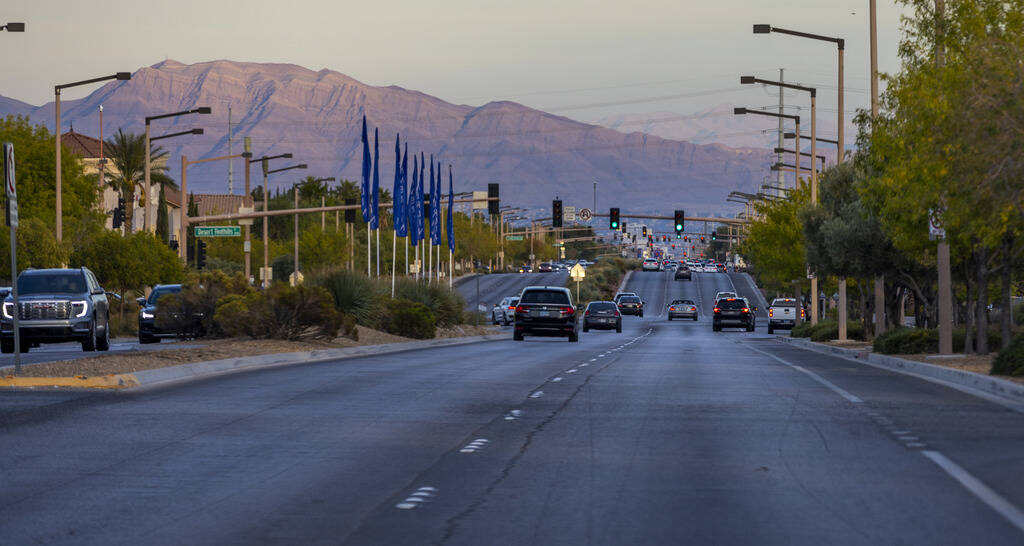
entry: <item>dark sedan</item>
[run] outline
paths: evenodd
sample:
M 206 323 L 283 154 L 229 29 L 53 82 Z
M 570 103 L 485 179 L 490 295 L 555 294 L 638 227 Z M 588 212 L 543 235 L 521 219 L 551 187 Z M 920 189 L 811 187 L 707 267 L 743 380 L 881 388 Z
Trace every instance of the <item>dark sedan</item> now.
M 684 265 L 680 264 L 675 271 L 674 276 L 674 280 L 692 280 L 692 274 L 690 268 Z
M 622 323 L 621 314 L 618 307 L 615 302 L 609 301 L 595 301 L 588 304 L 584 313 L 583 322 L 583 331 L 588 332 L 590 328 L 601 329 L 614 329 L 621 334 L 622 328 Z
M 170 338 L 177 337 L 180 333 L 160 330 L 155 323 L 155 317 L 158 301 L 163 295 L 178 294 L 181 290 L 181 284 L 171 284 L 169 285 L 156 285 L 147 298 L 138 298 L 137 301 L 140 307 L 138 335 L 140 344 L 157 343 L 164 337 Z
M 754 312 L 757 310 L 750 307 L 748 302 L 742 298 L 724 298 L 717 301 L 713 314 L 713 331 L 720 331 L 724 327 L 736 327 L 743 328 L 749 332 L 754 331 L 756 325 Z
M 639 297 L 633 296 L 623 296 L 618 301 L 619 311 L 623 314 L 631 314 L 643 317 L 644 302 Z

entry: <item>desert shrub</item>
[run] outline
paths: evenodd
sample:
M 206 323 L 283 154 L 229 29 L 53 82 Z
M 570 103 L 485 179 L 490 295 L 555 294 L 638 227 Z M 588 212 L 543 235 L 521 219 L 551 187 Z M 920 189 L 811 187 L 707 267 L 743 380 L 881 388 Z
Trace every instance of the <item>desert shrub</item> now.
M 392 334 L 418 339 L 429 339 L 435 337 L 436 333 L 435 317 L 431 313 L 428 307 L 424 304 L 404 299 L 388 300 L 384 306 L 385 311 L 380 320 L 381 329 Z
M 463 309 L 465 302 L 458 293 L 448 289 L 447 285 L 441 286 L 424 284 L 408 279 L 402 279 L 396 282 L 396 298 L 409 300 L 420 303 L 426 306 L 435 318 L 438 326 L 449 326 L 463 323 Z
M 806 338 L 811 336 L 812 331 L 813 327 L 809 321 L 803 321 L 791 329 L 790 336 L 793 337 Z
M 157 327 L 164 330 L 180 332 L 183 337 L 201 337 L 207 335 L 214 337 L 221 337 L 225 334 L 214 319 L 218 304 L 222 298 L 231 295 L 245 295 L 255 291 L 241 274 L 230 276 L 221 271 L 214 270 L 190 275 L 184 284 L 180 293 L 165 295 L 158 300 L 155 322 Z
M 1014 376 L 1024 376 L 1024 333 L 1014 337 L 1006 348 L 999 352 L 993 363 L 991 373 L 996 374 Z
M 338 310 L 347 315 L 351 315 L 360 324 L 371 327 L 378 327 L 380 315 L 379 289 L 371 279 L 358 272 L 345 270 L 338 270 L 317 278 L 314 282 L 328 291 L 332 297 L 335 305 Z
M 330 294 L 322 287 L 301 285 L 294 287 L 279 282 L 264 292 L 252 292 L 243 295 L 233 294 L 222 298 L 218 305 L 214 318 L 220 330 L 231 337 L 243 335 L 254 338 L 271 338 L 291 340 L 335 337 L 344 323 L 341 315 L 335 308 Z
M 828 341 L 838 339 L 838 321 L 827 320 L 821 321 L 810 329 L 810 339 L 813 341 Z M 847 326 L 847 339 L 864 340 L 864 332 L 863 323 L 859 321 L 848 321 Z
M 897 328 L 888 331 L 875 338 L 873 342 L 873 351 L 882 354 L 910 354 L 930 352 L 938 352 L 938 332 L 934 329 Z M 964 339 L 961 336 L 961 347 Z
M 583 306 L 586 302 L 610 300 L 613 298 L 626 272 L 632 270 L 639 269 L 641 261 L 614 257 L 599 260 L 587 268 L 584 280 L 580 283 L 579 290 L 578 304 Z M 565 286 L 571 290 L 575 299 L 577 289 L 576 282 L 569 278 Z

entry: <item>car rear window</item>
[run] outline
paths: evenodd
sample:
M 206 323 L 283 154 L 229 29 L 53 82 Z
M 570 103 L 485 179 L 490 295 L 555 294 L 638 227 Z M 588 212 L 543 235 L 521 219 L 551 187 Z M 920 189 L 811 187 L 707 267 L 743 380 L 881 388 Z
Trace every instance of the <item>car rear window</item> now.
M 674 300 L 671 305 L 692 305 L 695 303 L 691 300 Z
M 616 304 L 608 302 L 597 302 L 589 304 L 589 309 L 593 311 L 616 311 Z
M 738 309 L 742 309 L 746 307 L 746 303 L 742 300 L 720 300 L 718 303 L 718 307 L 721 309 L 728 309 L 733 310 Z
M 78 272 L 71 272 L 67 273 L 58 273 L 27 275 L 22 275 L 18 280 L 18 290 L 20 295 L 57 293 L 66 294 L 81 294 L 87 292 L 86 283 L 83 273 Z
M 796 304 L 795 300 L 776 300 L 772 302 L 772 307 L 796 307 Z
M 628 297 L 624 297 L 620 298 L 619 303 L 639 303 L 641 302 L 640 298 L 631 296 L 626 296 Z
M 569 297 L 565 292 L 552 290 L 534 290 L 525 292 L 521 297 L 520 302 L 526 304 L 569 304 Z

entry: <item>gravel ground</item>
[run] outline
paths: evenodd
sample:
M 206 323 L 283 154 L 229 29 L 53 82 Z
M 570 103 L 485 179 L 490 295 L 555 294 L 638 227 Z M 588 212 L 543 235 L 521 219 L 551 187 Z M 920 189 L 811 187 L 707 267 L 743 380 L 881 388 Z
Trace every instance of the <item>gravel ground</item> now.
M 160 368 L 182 364 L 256 355 L 307 351 L 323 349 L 405 342 L 415 340 L 359 326 L 359 341 L 341 337 L 331 341 L 323 340 L 295 341 L 273 340 L 229 339 L 202 341 L 201 346 L 183 349 L 171 349 L 159 351 L 135 351 L 73 360 L 39 364 L 23 367 L 21 377 L 54 377 L 93 376 L 134 372 L 143 370 Z M 496 333 L 497 329 L 467 325 L 437 330 L 438 338 L 464 337 Z

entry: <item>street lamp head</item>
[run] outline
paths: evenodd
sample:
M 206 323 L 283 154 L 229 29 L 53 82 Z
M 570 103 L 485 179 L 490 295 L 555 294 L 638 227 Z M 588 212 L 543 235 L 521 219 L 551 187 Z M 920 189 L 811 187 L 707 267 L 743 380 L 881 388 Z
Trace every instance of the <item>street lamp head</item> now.
M 192 129 L 191 134 L 198 135 L 203 135 L 204 133 L 204 129 L 202 128 L 196 128 Z
M 307 169 L 307 164 L 300 164 L 295 167 L 298 169 Z
M 281 155 L 281 157 L 290 159 L 291 157 L 292 159 L 293 155 L 292 153 L 285 153 Z
M 3 28 L 9 32 L 25 32 L 25 23 L 21 22 L 8 22 Z
M 777 171 L 781 169 L 781 164 L 779 163 L 774 163 L 770 168 L 770 170 L 775 171 Z
M 783 153 L 787 151 L 784 148 L 780 147 L 775 147 L 774 149 L 774 153 Z
M 787 139 L 794 139 L 796 138 L 796 134 L 791 132 L 788 132 L 784 133 L 784 138 Z
M 250 152 L 244 152 L 241 154 L 243 158 L 247 159 L 251 159 L 253 156 L 254 155 Z
M 767 34 L 771 32 L 772 28 L 770 24 L 753 24 L 753 34 Z
M 741 76 L 740 81 L 741 84 L 754 84 L 755 82 L 755 77 L 753 76 Z
M 196 113 L 201 114 L 211 114 L 212 112 L 211 108 L 209 107 L 199 107 L 196 109 Z
M 737 115 L 743 115 L 747 114 L 747 108 L 743 107 L 738 107 L 734 108 L 734 114 Z
M 129 72 L 119 72 L 115 74 L 115 79 L 121 81 L 127 81 L 131 79 L 131 73 Z

